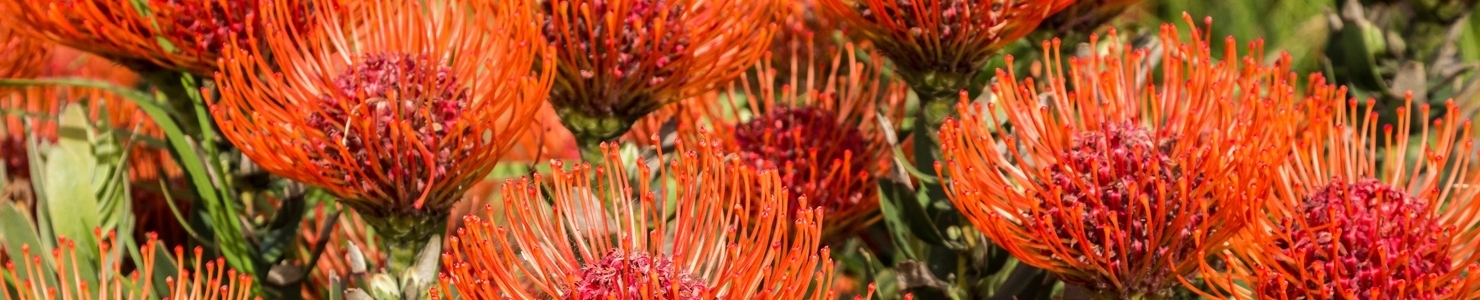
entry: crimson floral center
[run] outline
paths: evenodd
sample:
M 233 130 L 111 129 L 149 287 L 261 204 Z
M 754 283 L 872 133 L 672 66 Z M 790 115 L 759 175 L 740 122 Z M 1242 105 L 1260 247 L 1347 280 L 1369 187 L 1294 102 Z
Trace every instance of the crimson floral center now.
M 191 43 L 184 45 L 175 45 L 175 47 L 190 47 L 203 53 L 218 53 L 234 34 L 245 34 L 249 20 L 262 18 L 255 9 L 258 1 L 246 0 L 203 1 L 199 0 L 166 0 L 165 3 L 152 4 L 157 13 L 168 18 L 160 21 L 163 35 L 169 37 L 172 42 L 181 43 Z M 300 30 L 306 29 L 311 22 L 306 12 L 293 20 L 293 27 Z
M 657 86 L 671 79 L 676 72 L 667 66 L 680 58 L 689 44 L 686 29 L 682 26 L 683 6 L 670 4 L 667 0 L 639 0 L 627 1 L 630 8 L 624 16 L 617 17 L 619 29 L 614 32 L 607 28 L 606 16 L 615 13 L 608 1 L 590 1 L 590 14 L 580 13 L 580 1 L 567 1 L 569 6 L 566 17 L 571 18 L 557 23 L 567 27 L 557 28 L 552 0 L 543 0 L 542 5 L 546 13 L 542 33 L 552 45 L 572 56 L 584 55 L 589 64 L 570 65 L 578 72 L 562 78 L 569 81 L 586 82 L 582 84 L 558 84 L 552 90 L 552 102 L 595 103 L 594 107 L 586 107 L 579 109 L 589 115 L 613 115 L 618 106 L 628 102 L 623 89 L 601 87 L 609 84 Z M 662 30 L 663 36 L 653 37 L 653 31 Z M 660 21 L 666 25 L 662 29 L 653 27 Z M 611 78 L 595 79 L 598 75 Z M 577 86 L 587 86 L 583 90 Z
M 323 111 L 310 117 L 307 125 L 326 133 L 329 143 L 342 143 L 346 151 L 342 153 L 321 142 L 312 153 L 322 153 L 310 161 L 318 167 L 327 170 L 357 169 L 379 174 L 362 174 L 360 178 L 383 178 L 383 180 L 358 180 L 369 190 L 375 190 L 399 199 L 418 199 L 431 180 L 443 180 L 457 157 L 469 157 L 473 146 L 442 142 L 443 137 L 455 134 L 456 125 L 469 99 L 469 91 L 452 73 L 452 69 L 426 57 L 401 54 L 376 54 L 365 56 L 345 72 L 333 78 L 336 93 L 321 95 L 319 106 Z M 338 166 L 347 162 L 360 162 L 360 166 Z M 356 182 L 351 174 L 344 174 L 346 182 Z
M 1147 257 L 1185 257 L 1193 254 L 1193 243 L 1180 241 L 1192 241 L 1192 231 L 1206 221 L 1204 212 L 1188 205 L 1206 200 L 1205 192 L 1200 192 L 1203 178 L 1186 178 L 1177 162 L 1170 155 L 1176 138 L 1156 137 L 1141 125 L 1128 122 L 1108 124 L 1100 130 L 1080 132 L 1073 137 L 1071 147 L 1058 155 L 1059 162 L 1045 169 L 1051 176 L 1050 184 L 1054 192 L 1039 194 L 1041 212 L 1022 212 L 1027 227 L 1055 232 L 1059 240 L 1068 243 L 1084 243 L 1088 252 L 1075 257 L 1057 257 L 1061 259 L 1092 263 L 1090 256 L 1110 260 L 1108 272 L 1122 272 L 1129 268 L 1138 268 L 1161 260 Z M 1167 287 L 1177 284 L 1175 277 L 1168 274 L 1170 266 L 1149 267 L 1150 272 L 1137 278 L 1119 278 L 1123 287 L 1099 286 L 1108 284 L 1111 280 L 1090 280 L 1083 278 L 1061 278 L 1067 283 L 1085 285 L 1092 290 L 1119 290 L 1128 295 L 1170 295 Z M 1065 245 L 1079 250 L 1081 245 Z M 1057 256 L 1051 252 L 1044 252 L 1050 256 Z
M 798 197 L 805 196 L 811 205 L 821 206 L 829 211 L 838 210 L 859 202 L 865 189 L 873 187 L 857 184 L 852 180 L 858 173 L 867 171 L 870 161 L 863 156 L 867 154 L 866 141 L 857 128 L 841 124 L 834 112 L 810 106 L 775 109 L 748 122 L 740 124 L 735 128 L 734 137 L 740 149 L 739 154 L 742 159 L 758 167 L 780 169 L 783 183 L 790 190 L 791 206 L 793 212 L 799 208 Z M 851 160 L 843 160 L 848 153 L 852 155 Z
M 894 24 L 907 29 L 910 35 L 917 38 L 927 35 L 936 36 L 944 40 L 977 38 L 971 34 L 986 36 L 995 36 L 995 32 L 1008 29 L 998 25 L 1010 16 L 1005 15 L 1004 10 L 1008 1 L 1000 0 L 991 0 L 989 4 L 983 4 L 981 0 L 943 0 L 931 1 L 909 0 L 865 0 L 856 2 L 853 6 L 863 19 L 874 24 Z M 952 57 L 919 57 L 926 60 L 906 63 L 905 66 L 921 66 L 925 63 L 935 68 L 951 68 L 946 70 L 964 73 L 974 72 L 978 62 L 973 59 L 963 60 Z M 893 52 L 916 51 L 917 46 L 896 45 L 886 42 L 882 42 L 879 49 L 889 53 L 891 58 L 904 59 L 908 57 Z M 990 5 L 990 13 L 982 13 L 979 5 Z M 878 2 L 879 6 L 877 10 L 869 5 L 873 2 Z M 931 8 L 939 9 L 939 14 L 930 13 Z M 927 16 L 917 12 L 926 12 Z
M 1290 238 L 1274 243 L 1289 257 L 1296 258 L 1301 264 L 1280 266 L 1308 274 L 1324 274 L 1328 279 L 1313 286 L 1286 285 L 1286 289 L 1280 289 L 1279 277 L 1269 276 L 1259 293 L 1267 298 L 1287 298 L 1281 295 L 1302 295 L 1306 289 L 1353 292 L 1358 299 L 1388 298 L 1393 299 L 1443 299 L 1452 289 L 1446 284 L 1438 284 L 1427 290 L 1414 289 L 1415 284 L 1449 273 L 1453 267 L 1444 241 L 1448 234 L 1431 213 L 1427 201 L 1373 179 L 1364 179 L 1354 184 L 1338 179 L 1303 200 L 1301 212 L 1302 223 L 1287 219 L 1279 229 Z
M 619 249 L 612 249 L 600 261 L 585 265 L 582 269 L 581 279 L 576 283 L 574 292 L 566 299 L 585 300 L 610 299 L 643 299 L 643 295 L 651 295 L 653 299 L 701 299 L 706 287 L 703 281 L 677 269 L 669 256 L 659 256 L 655 257 L 644 251 L 626 252 Z

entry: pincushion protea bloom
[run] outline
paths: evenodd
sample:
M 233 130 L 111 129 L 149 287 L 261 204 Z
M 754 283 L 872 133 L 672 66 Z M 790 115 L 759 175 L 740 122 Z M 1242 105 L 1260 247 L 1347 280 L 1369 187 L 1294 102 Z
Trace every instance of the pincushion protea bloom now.
M 998 50 L 1031 32 L 1045 18 L 1075 2 L 1070 0 L 817 0 L 824 11 L 846 23 L 851 34 L 870 41 L 894 63 L 900 74 L 924 100 L 943 99 L 939 103 L 949 106 L 948 99 L 969 85 L 972 80 Z
M 42 40 L 26 36 L 17 29 L 0 24 L 0 78 L 30 78 L 39 74 L 48 60 L 51 48 Z M 0 6 L 0 14 L 9 12 Z M 8 91 L 0 88 L 0 97 Z
M 1283 159 L 1296 129 L 1294 83 L 1287 55 L 1275 65 L 1263 65 L 1261 57 L 1236 58 L 1231 50 L 1221 62 L 1212 59 L 1204 32 L 1194 26 L 1190 42 L 1182 42 L 1174 25 L 1163 25 L 1160 36 L 1165 49 L 1161 64 L 1164 77 L 1160 84 L 1139 84 L 1137 75 L 1147 71 L 1149 51 L 1111 46 L 1106 53 L 1068 60 L 1074 71 L 1063 74 L 1056 40 L 1046 57 L 1052 65 L 1041 94 L 1033 80 L 1016 81 L 1014 74 L 997 71 L 1000 82 L 992 87 L 995 98 L 984 106 L 960 103 L 961 121 L 948 120 L 940 132 L 949 161 L 937 164 L 937 172 L 951 180 L 947 185 L 949 198 L 978 229 L 1022 262 L 1049 271 L 1068 284 L 1079 285 L 1106 299 L 1157 298 L 1169 296 L 1179 284 L 1176 276 L 1194 273 L 1207 254 L 1218 250 L 1244 226 L 1252 204 L 1269 194 L 1274 176 L 1266 170 Z M 1254 42 L 1250 53 L 1262 54 L 1261 42 Z M 988 112 L 1001 112 L 1005 118 L 981 115 Z M 1237 49 L 1230 37 L 1227 49 Z M 1071 82 L 1077 91 L 1065 90 Z
M 1226 255 L 1226 268 L 1204 267 L 1205 276 L 1212 285 L 1209 297 L 1255 299 L 1480 299 L 1480 232 L 1475 226 L 1480 220 L 1480 203 L 1474 200 L 1480 179 L 1468 173 L 1473 147 L 1470 121 L 1460 119 L 1454 101 L 1447 101 L 1448 113 L 1432 123 L 1410 120 L 1413 104 L 1410 92 L 1406 104 L 1397 110 L 1398 125 L 1384 124 L 1380 133 L 1370 99 L 1366 109 L 1359 112 L 1355 98 L 1349 102 L 1337 99 L 1322 109 L 1336 116 L 1322 119 L 1308 143 L 1303 143 L 1279 171 L 1285 182 L 1264 205 L 1262 213 Z M 1415 125 L 1421 126 L 1417 148 L 1409 148 L 1409 129 Z M 1419 116 L 1429 116 L 1429 105 L 1422 104 Z
M 549 100 L 555 107 L 565 125 L 589 153 L 600 142 L 615 139 L 628 131 L 634 122 L 665 105 L 708 90 L 737 77 L 766 50 L 774 30 L 770 22 L 779 0 L 548 0 L 541 3 L 546 14 L 543 26 L 544 39 L 559 50 L 557 83 L 551 91 Z
M 22 246 L 19 252 L 30 263 L 22 262 L 20 268 L 15 261 L 5 262 L 4 276 L 16 280 L 13 285 L 0 283 L 0 294 L 9 300 L 12 293 L 20 300 L 83 299 L 151 299 L 156 298 L 186 300 L 233 300 L 262 299 L 251 295 L 253 282 L 250 274 L 240 274 L 228 267 L 222 258 L 202 263 L 200 260 L 186 261 L 184 247 L 175 246 L 172 265 L 176 266 L 175 275 L 166 277 L 164 286 L 154 286 L 157 249 L 163 249 L 158 239 L 150 232 L 139 248 L 135 269 L 124 277 L 121 261 L 87 261 L 78 258 L 95 259 L 118 253 L 134 252 L 112 250 L 118 240 L 113 232 L 94 231 L 98 249 L 80 249 L 80 251 L 97 251 L 81 255 L 76 242 L 64 237 L 57 237 L 56 246 L 46 258 L 32 252 L 30 246 Z M 203 248 L 195 247 L 192 257 L 202 257 Z M 88 281 L 96 280 L 98 286 L 89 286 Z M 77 273 L 90 271 L 96 274 Z
M 789 206 L 793 212 L 805 209 L 800 199 L 805 198 L 808 206 L 819 206 L 830 216 L 824 226 L 824 242 L 846 235 L 879 219 L 876 177 L 885 175 L 893 158 L 892 148 L 885 139 L 886 132 L 895 129 L 882 127 L 878 118 L 883 117 L 897 124 L 901 119 L 908 87 L 882 77 L 883 57 L 871 51 L 869 64 L 857 61 L 854 45 L 846 44 L 841 51 L 826 51 L 824 62 L 817 61 L 812 47 L 784 66 L 773 66 L 767 59 L 757 64 L 758 85 L 752 87 L 752 82 L 741 82 L 726 92 L 712 93 L 685 103 L 701 116 L 714 124 L 719 139 L 727 152 L 735 152 L 744 163 L 760 169 L 779 169 L 783 184 L 790 192 Z M 700 124 L 684 124 L 679 128 L 688 137 L 705 137 L 698 130 Z M 790 78 L 777 78 L 778 69 L 789 68 Z
M 341 11 L 321 11 L 318 18 L 322 30 L 306 33 L 287 26 L 294 18 L 291 7 L 276 5 L 260 7 L 268 27 L 248 30 L 243 43 L 233 44 L 223 56 L 222 69 L 216 76 L 222 99 L 210 107 L 225 136 L 265 170 L 287 178 L 324 188 L 358 213 L 386 240 L 385 246 L 405 252 L 392 254 L 391 270 L 398 275 L 402 262 L 408 262 L 432 234 L 442 234 L 450 208 L 469 185 L 486 175 L 502 155 L 514 145 L 548 93 L 554 71 L 550 48 L 528 43 L 539 38 L 529 1 L 471 1 L 446 4 L 386 0 L 363 2 L 347 16 Z M 339 7 L 337 0 L 314 0 L 312 7 Z M 543 68 L 531 74 L 531 66 L 543 58 Z M 254 30 L 267 33 L 267 40 L 257 40 Z
M 656 171 L 674 180 L 652 187 L 644 179 L 638 187 L 629 186 L 628 174 L 615 145 L 601 144 L 607 166 L 578 165 L 567 171 L 561 163 L 552 161 L 553 182 L 543 187 L 541 175 L 503 184 L 503 211 L 508 225 L 500 225 L 476 216 L 465 217 L 465 227 L 449 238 L 441 281 L 443 294 L 453 288 L 466 299 L 832 299 L 827 290 L 834 269 L 827 249 L 817 250 L 823 212 L 815 209 L 802 210 L 794 219 L 779 210 L 785 209 L 786 193 L 775 171 L 757 171 L 721 155 L 719 145 L 707 141 L 690 150 L 683 141 L 677 145 L 679 154 Z M 650 178 L 652 170 L 644 163 L 637 164 L 641 178 Z
M 311 20 L 310 13 L 330 9 L 323 7 L 311 7 L 299 0 L 157 0 L 135 1 L 87 0 L 2 0 L 0 10 L 6 12 L 8 17 L 0 21 L 30 35 L 102 56 L 142 71 L 152 71 L 158 69 L 182 71 L 200 76 L 210 76 L 217 68 L 217 60 L 229 39 L 245 33 L 246 28 L 260 25 L 264 13 L 257 8 L 263 4 L 291 7 L 292 18 L 278 18 L 278 22 L 290 24 L 299 31 L 307 30 Z

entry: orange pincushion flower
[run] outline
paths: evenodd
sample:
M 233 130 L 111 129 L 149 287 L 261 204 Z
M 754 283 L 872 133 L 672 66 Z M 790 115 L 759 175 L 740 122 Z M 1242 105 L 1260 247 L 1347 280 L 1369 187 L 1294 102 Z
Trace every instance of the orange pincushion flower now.
M 936 169 L 951 180 L 947 187 L 949 198 L 978 229 L 1021 261 L 1056 274 L 1063 281 L 1112 298 L 1168 296 L 1178 284 L 1177 277 L 1191 273 L 1244 227 L 1254 202 L 1264 198 L 1275 184 L 1269 169 L 1284 157 L 1296 128 L 1294 83 L 1287 56 L 1274 66 L 1263 65 L 1260 56 L 1237 59 L 1231 51 L 1221 62 L 1212 59 L 1204 32 L 1194 27 L 1190 44 L 1181 40 L 1174 25 L 1161 27 L 1163 79 L 1160 84 L 1138 84 L 1137 74 L 1147 72 L 1149 51 L 1110 46 L 1107 53 L 1068 60 L 1074 71 L 1065 75 L 1057 63 L 1048 75 L 1042 94 L 1032 80 L 1016 81 L 1012 73 L 997 72 L 1002 80 L 992 88 L 995 98 L 982 107 L 960 103 L 961 121 L 947 121 L 940 134 L 949 160 Z M 1051 64 L 1060 60 L 1056 41 L 1047 56 Z M 1255 42 L 1250 53 L 1262 53 L 1261 43 Z M 1071 92 L 1064 87 L 1071 82 L 1078 90 Z M 1005 120 L 987 112 L 1005 113 Z M 1227 49 L 1236 49 L 1230 37 Z
M 559 50 L 559 73 L 549 98 L 565 124 L 580 142 L 591 143 L 614 139 L 627 132 L 635 121 L 665 105 L 694 94 L 707 91 L 722 83 L 735 79 L 766 50 L 774 30 L 770 22 L 779 0 L 548 0 L 541 5 L 546 13 L 543 30 L 544 39 Z
M 790 78 L 775 78 L 779 68 L 765 62 L 757 65 L 758 85 L 754 90 L 748 81 L 726 92 L 711 93 L 685 104 L 715 125 L 718 137 L 727 151 L 737 153 L 744 163 L 760 169 L 779 169 L 783 183 L 790 191 L 789 205 L 792 211 L 803 209 L 800 199 L 805 198 L 808 206 L 821 206 L 830 216 L 824 227 L 825 239 L 837 238 L 879 220 L 876 178 L 885 174 L 893 157 L 892 149 L 886 140 L 886 132 L 895 128 L 883 128 L 877 118 L 884 117 L 896 125 L 901 120 L 908 87 L 882 77 L 883 57 L 870 51 L 870 65 L 859 62 L 852 44 L 847 44 L 844 50 L 828 53 L 826 62 L 815 61 L 811 47 L 805 55 L 789 63 Z M 681 124 L 682 132 L 693 137 L 701 124 Z M 797 66 L 806 69 L 797 73 Z
M 476 216 L 465 217 L 465 227 L 447 240 L 449 250 L 443 255 L 442 293 L 454 287 L 466 299 L 833 299 L 828 291 L 833 266 L 827 248 L 818 251 L 822 212 L 814 209 L 804 210 L 793 219 L 782 213 L 786 194 L 775 171 L 758 172 L 733 160 L 725 160 L 715 143 L 701 142 L 696 151 L 679 142 L 679 154 L 657 171 L 674 180 L 652 187 L 644 179 L 639 187 L 630 186 L 627 172 L 615 145 L 601 144 L 608 165 L 596 168 L 584 163 L 568 171 L 558 162 L 552 162 L 553 183 L 543 187 L 541 176 L 506 182 L 503 187 L 503 212 L 509 225 L 500 225 Z M 639 178 L 650 178 L 652 170 L 639 161 Z M 753 209 L 764 213 L 748 214 Z
M 0 295 L 17 294 L 19 300 L 82 299 L 151 299 L 162 296 L 167 300 L 231 300 L 262 299 L 251 295 L 253 282 L 250 274 L 240 274 L 229 268 L 223 258 L 203 263 L 199 260 L 187 261 L 183 247 L 175 246 L 171 264 L 177 267 L 175 275 L 167 277 L 164 286 L 154 285 L 157 249 L 163 249 L 155 235 L 149 232 L 137 252 L 112 250 L 117 239 L 114 233 L 95 230 L 94 235 L 98 242 L 96 252 L 79 255 L 76 241 L 60 236 L 44 264 L 42 255 L 33 255 L 29 245 L 22 246 L 20 252 L 27 262 L 6 261 L 3 274 L 18 281 L 15 285 L 0 284 Z M 140 253 L 134 262 L 142 263 L 124 277 L 121 260 L 129 259 L 121 256 L 113 260 L 104 261 L 99 258 L 121 253 Z M 202 257 L 202 247 L 196 247 L 193 252 L 195 258 Z M 87 281 L 95 281 L 100 286 L 89 286 Z M 83 259 L 97 259 L 97 261 L 87 261 Z
M 38 75 L 43 69 L 49 57 L 51 47 L 45 44 L 44 40 L 33 38 L 25 35 L 17 29 L 0 24 L 0 78 L 29 78 Z M 8 14 L 8 10 L 0 6 L 0 13 Z M 0 88 L 0 96 L 4 96 L 5 90 Z
M 784 5 L 779 15 L 779 21 L 780 27 L 773 38 L 770 50 L 772 55 L 770 61 L 773 65 L 784 66 L 777 69 L 779 78 L 791 78 L 790 69 L 783 67 L 793 62 L 808 61 L 810 53 L 808 49 L 820 49 L 834 47 L 839 44 L 839 39 L 833 35 L 839 33 L 842 24 L 837 20 L 821 16 L 817 10 L 818 6 L 817 0 L 794 0 Z M 865 40 L 863 48 L 868 48 L 869 43 Z
M 217 60 L 229 39 L 245 33 L 247 27 L 260 26 L 264 11 L 258 11 L 259 5 L 285 6 L 294 17 L 274 16 L 278 22 L 288 23 L 299 31 L 308 30 L 311 18 L 308 14 L 327 8 L 306 6 L 306 1 L 290 0 L 149 0 L 142 4 L 131 1 L 93 0 L 2 0 L 0 10 L 10 14 L 3 22 L 37 37 L 95 54 L 135 68 L 150 66 L 156 68 L 182 71 L 200 76 L 210 76 L 217 68 Z M 140 10 L 138 5 L 144 5 L 148 11 Z
M 1474 226 L 1480 219 L 1480 202 L 1474 201 L 1480 178 L 1467 174 L 1473 148 L 1470 121 L 1460 119 L 1454 101 L 1447 102 L 1448 114 L 1430 123 L 1420 120 L 1419 148 L 1408 148 L 1412 99 L 1410 93 L 1406 104 L 1397 111 L 1398 125 L 1384 124 L 1379 134 L 1370 99 L 1366 110 L 1358 112 L 1356 99 L 1327 101 L 1335 107 L 1321 107 L 1335 113 L 1335 117 L 1322 119 L 1310 143 L 1303 143 L 1279 172 L 1288 183 L 1280 185 L 1273 197 L 1228 254 L 1226 272 L 1208 265 L 1203 271 L 1217 294 L 1247 299 L 1480 299 L 1480 230 Z M 1422 104 L 1419 116 L 1429 116 L 1429 104 Z M 1418 163 L 1408 160 L 1411 151 L 1417 151 Z M 1381 154 L 1376 148 L 1382 142 Z
M 910 86 L 925 99 L 943 99 L 963 90 L 999 49 L 1033 31 L 1040 22 L 1055 12 L 1073 4 L 1074 0 L 818 0 L 825 11 L 847 24 L 849 33 L 870 41 L 894 63 Z
M 292 17 L 290 6 L 260 7 L 266 17 L 268 40 L 247 39 L 224 53 L 223 70 L 216 75 L 222 99 L 210 107 L 225 136 L 263 169 L 284 177 L 324 188 L 352 208 L 394 246 L 406 242 L 419 243 L 445 226 L 448 211 L 469 185 L 485 176 L 526 130 L 523 125 L 533 118 L 552 81 L 551 49 L 527 43 L 538 38 L 532 4 L 525 1 L 478 1 L 448 5 L 389 0 L 365 2 L 354 11 L 320 11 L 321 31 L 305 34 L 272 17 Z M 340 7 L 336 0 L 315 0 L 313 7 Z M 536 75 L 530 69 L 540 59 L 546 60 Z M 262 54 L 269 48 L 275 50 L 270 57 Z M 359 19 L 370 20 L 360 27 Z

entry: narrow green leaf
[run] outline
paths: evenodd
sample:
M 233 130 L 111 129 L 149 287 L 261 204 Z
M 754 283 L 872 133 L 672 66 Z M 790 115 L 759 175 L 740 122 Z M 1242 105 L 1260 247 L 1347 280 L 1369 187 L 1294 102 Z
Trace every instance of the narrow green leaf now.
M 30 134 L 33 130 L 33 123 L 28 120 L 24 125 L 26 134 L 27 154 L 32 176 L 32 190 L 37 192 L 33 193 L 36 200 L 36 211 L 41 212 L 49 211 L 49 201 L 46 197 L 45 193 L 39 192 L 44 190 L 44 167 L 42 162 L 40 153 L 45 149 L 34 134 Z M 36 225 L 39 241 L 49 249 L 56 247 L 55 236 L 52 231 L 52 222 L 46 213 L 42 213 L 36 216 Z
M 274 213 L 272 221 L 267 224 L 266 235 L 261 237 L 261 242 L 259 248 L 263 261 L 269 264 L 274 265 L 284 259 L 289 250 L 293 248 L 298 237 L 300 225 L 307 209 L 304 195 L 300 194 L 285 198 L 278 210 Z
M 42 278 L 48 286 L 56 286 L 56 280 L 54 271 L 56 264 L 49 254 L 51 248 L 43 245 L 37 234 L 37 228 L 33 226 L 32 219 L 29 213 L 27 213 L 28 208 L 19 203 L 8 203 L 0 203 L 0 231 L 4 231 L 4 243 L 7 254 L 15 264 L 16 270 L 39 269 Z M 27 255 L 23 254 L 23 247 L 28 248 L 31 256 L 38 256 L 42 258 L 42 266 L 32 266 L 32 261 Z M 32 279 L 26 272 L 18 272 L 17 281 L 22 282 Z
M 889 184 L 887 180 L 880 180 L 880 211 L 886 225 L 891 236 L 891 239 L 904 259 L 915 259 L 919 256 L 914 252 L 914 247 L 908 243 L 912 240 L 909 234 L 909 227 L 905 222 L 899 208 L 897 208 L 895 203 L 900 202 L 894 199 L 900 195 L 891 194 L 884 185 Z M 914 194 L 909 194 L 911 198 Z
M 915 191 L 905 184 L 888 180 L 880 180 L 881 194 L 886 197 L 881 198 L 881 207 L 884 202 L 890 202 L 891 209 L 897 209 L 895 218 L 906 226 L 914 236 L 927 243 L 934 245 L 945 245 L 945 239 L 921 204 Z
M 335 272 L 331 270 L 329 277 L 330 282 L 330 286 L 328 291 L 326 291 L 329 296 L 329 300 L 343 300 L 344 298 L 345 283 Z
M 153 265 L 154 275 L 152 281 L 154 287 L 156 291 L 168 291 L 167 279 L 179 276 L 178 271 L 180 267 L 176 262 L 172 250 L 162 243 L 155 243 L 150 251 L 155 251 L 154 256 L 154 267 Z
M 236 220 L 240 214 L 233 200 L 235 196 L 231 180 L 221 172 L 227 168 L 215 147 L 215 133 L 205 101 L 198 88 L 198 82 L 189 73 L 178 73 L 178 87 L 165 87 L 166 89 L 177 88 L 183 90 L 187 99 L 157 99 L 162 103 L 170 101 L 192 101 L 196 123 L 201 127 L 196 132 L 202 134 L 197 141 L 207 141 L 184 148 L 176 148 L 178 152 L 189 152 L 193 155 L 196 148 L 202 150 L 206 156 L 193 161 L 204 164 L 196 180 L 212 184 L 195 186 L 200 194 L 214 194 L 210 199 L 205 200 L 212 227 L 216 229 L 215 235 L 222 255 L 226 258 L 229 264 L 240 272 L 253 275 L 260 281 L 265 280 L 266 272 L 257 272 L 258 267 L 268 265 L 259 251 L 248 242 L 243 225 Z M 191 112 L 180 112 L 187 115 Z M 159 97 L 164 97 L 162 92 Z

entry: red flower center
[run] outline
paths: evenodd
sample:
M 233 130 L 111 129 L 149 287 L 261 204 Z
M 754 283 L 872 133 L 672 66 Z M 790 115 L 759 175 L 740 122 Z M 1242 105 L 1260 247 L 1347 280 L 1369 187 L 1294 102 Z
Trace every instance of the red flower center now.
M 324 114 L 313 114 L 307 124 L 322 131 L 333 141 L 342 142 L 347 153 L 333 150 L 309 151 L 324 154 L 311 162 L 324 169 L 345 169 L 337 164 L 347 161 L 358 161 L 362 170 L 374 170 L 393 186 L 382 187 L 370 182 L 362 183 L 373 189 L 392 188 L 389 194 L 406 199 L 417 199 L 429 180 L 441 180 L 457 157 L 468 157 L 472 144 L 459 147 L 452 143 L 442 143 L 441 137 L 450 135 L 469 99 L 468 91 L 452 73 L 451 69 L 427 58 L 403 54 L 366 55 L 363 60 L 335 78 L 336 93 L 321 95 L 319 105 Z M 436 157 L 429 165 L 424 157 Z M 328 145 L 318 145 L 320 150 Z
M 578 86 L 602 86 L 615 82 L 623 85 L 642 84 L 656 86 L 668 80 L 676 72 L 666 66 L 680 58 L 689 45 L 686 30 L 682 25 L 683 5 L 673 5 L 664 0 L 638 0 L 628 1 L 630 8 L 625 15 L 618 17 L 617 29 L 607 28 L 606 15 L 617 13 L 608 1 L 592 0 L 588 1 L 562 1 L 570 6 L 561 21 L 557 22 L 552 1 L 542 1 L 545 14 L 542 33 L 552 45 L 567 55 L 584 56 L 587 63 L 569 65 L 578 70 L 579 80 L 592 81 L 597 75 L 608 75 L 613 77 L 599 79 L 606 82 L 589 82 Z M 557 85 L 552 91 L 552 98 L 565 99 L 572 97 L 593 97 L 597 99 L 579 99 L 576 103 L 606 103 L 582 110 L 591 115 L 612 115 L 612 106 L 623 104 L 621 89 L 594 88 L 595 92 L 613 90 L 599 95 L 574 95 L 577 91 L 568 91 L 568 85 Z M 580 13 L 579 4 L 590 3 L 590 14 Z M 654 37 L 653 31 L 663 31 L 662 37 Z M 660 22 L 666 25 L 662 28 L 653 27 Z M 629 78 L 633 76 L 647 76 L 644 78 Z
M 643 299 L 644 289 L 652 299 L 700 299 L 706 288 L 703 281 L 676 270 L 670 257 L 660 256 L 655 258 L 644 251 L 626 252 L 619 249 L 613 249 L 598 262 L 587 265 L 583 268 L 580 281 L 576 283 L 575 291 L 568 299 L 588 300 L 607 299 Z
M 1170 266 L 1154 266 L 1143 272 L 1128 272 L 1132 268 L 1141 268 L 1160 261 L 1181 261 L 1175 258 L 1193 255 L 1192 231 L 1206 220 L 1205 213 L 1189 205 L 1208 197 L 1181 191 L 1201 193 L 1202 177 L 1186 178 L 1178 164 L 1169 154 L 1177 139 L 1170 137 L 1156 137 L 1144 127 L 1128 122 L 1106 125 L 1102 130 L 1079 132 L 1072 140 L 1071 148 L 1058 155 L 1060 161 L 1047 169 L 1051 176 L 1052 192 L 1041 193 L 1040 212 L 1023 212 L 1024 219 L 1031 228 L 1052 228 L 1061 242 L 1079 244 L 1068 247 L 1086 250 L 1077 257 L 1058 257 L 1091 264 L 1109 260 L 1106 271 L 1119 274 L 1121 287 L 1108 286 L 1111 281 L 1088 278 L 1063 278 L 1066 282 L 1082 285 L 1094 290 L 1117 290 L 1130 294 L 1154 295 L 1170 292 L 1166 287 L 1177 284 L 1175 276 L 1168 276 Z
M 245 34 L 249 21 L 253 19 L 262 20 L 256 11 L 259 0 L 151 0 L 149 5 L 155 16 L 159 17 L 159 26 L 164 36 L 178 48 L 183 48 L 200 55 L 218 55 L 234 34 Z M 292 21 L 292 27 L 301 31 L 305 30 L 312 24 L 310 14 L 313 8 L 302 1 L 288 1 L 288 5 L 300 6 L 301 10 Z M 214 59 L 214 57 L 202 57 L 202 59 Z
M 1279 295 L 1305 295 L 1305 291 L 1346 291 L 1354 293 L 1358 299 L 1386 298 L 1391 299 L 1443 299 L 1450 291 L 1448 284 L 1429 281 L 1452 271 L 1453 267 L 1445 241 L 1449 234 L 1434 217 L 1428 202 L 1379 181 L 1366 179 L 1354 184 L 1338 179 L 1304 200 L 1301 210 L 1303 223 L 1286 220 L 1280 229 L 1290 238 L 1274 243 L 1301 264 L 1280 266 L 1321 278 L 1305 278 L 1309 286 L 1287 285 L 1282 289 L 1279 281 L 1286 279 L 1270 275 L 1259 292 L 1267 298 L 1286 298 Z M 1431 287 L 1427 291 L 1418 286 Z
M 806 196 L 810 204 L 823 207 L 829 212 L 835 211 L 860 202 L 864 190 L 873 187 L 856 184 L 851 176 L 867 176 L 868 160 L 864 158 L 866 141 L 857 128 L 841 124 L 832 112 L 814 107 L 803 107 L 775 109 L 748 122 L 738 125 L 734 131 L 741 159 L 761 168 L 774 168 L 782 170 L 783 182 L 790 191 L 790 205 L 793 212 L 799 209 L 798 197 Z M 844 160 L 851 153 L 852 157 Z

